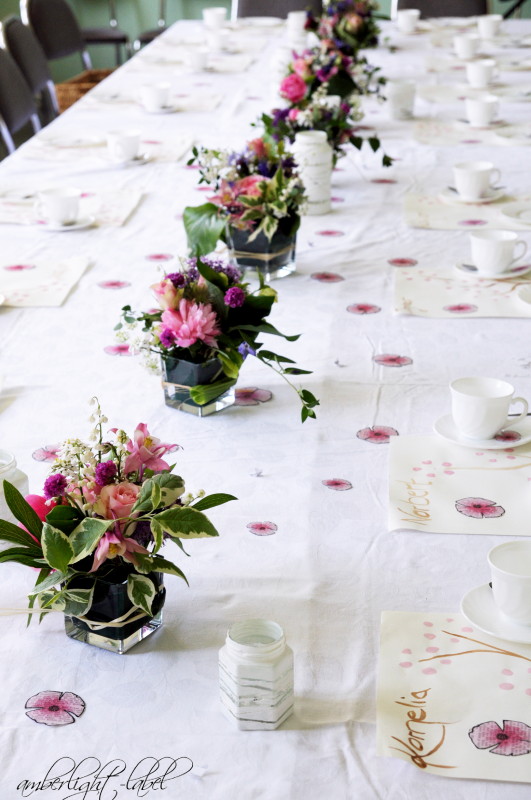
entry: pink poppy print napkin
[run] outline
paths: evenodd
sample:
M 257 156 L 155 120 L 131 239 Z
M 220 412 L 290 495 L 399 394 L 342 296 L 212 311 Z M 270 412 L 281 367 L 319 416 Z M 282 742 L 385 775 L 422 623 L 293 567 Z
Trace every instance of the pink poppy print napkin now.
M 497 201 L 490 203 L 463 203 L 446 191 L 438 195 L 426 195 L 411 193 L 406 196 L 404 202 L 404 214 L 407 225 L 417 228 L 423 228 L 435 230 L 449 230 L 470 231 L 476 229 L 486 229 L 522 231 L 531 230 L 531 227 L 503 214 L 504 206 L 515 201 L 522 203 L 522 207 L 527 204 L 531 212 L 531 195 L 518 197 L 503 195 Z
M 529 782 L 531 773 L 531 713 L 528 705 L 531 692 L 531 646 L 504 642 L 478 630 L 457 613 L 388 612 L 382 613 L 377 704 L 377 738 L 379 755 L 403 759 L 414 768 L 445 778 L 470 778 L 504 781 Z
M 90 259 L 85 256 L 79 256 L 64 259 L 28 261 L 24 263 L 0 263 L 0 294 L 4 299 L 5 305 L 17 307 L 49 307 L 60 306 L 81 277 L 90 264 Z

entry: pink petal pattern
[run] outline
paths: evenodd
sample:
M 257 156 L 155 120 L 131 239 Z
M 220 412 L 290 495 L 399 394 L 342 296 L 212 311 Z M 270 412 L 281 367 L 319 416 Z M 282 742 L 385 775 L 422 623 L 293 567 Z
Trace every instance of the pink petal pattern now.
M 32 458 L 37 461 L 42 462 L 52 462 L 56 460 L 58 453 L 60 449 L 60 444 L 54 445 L 46 445 L 43 447 L 36 450 L 32 453 Z
M 458 223 L 460 226 L 477 227 L 482 226 L 487 224 L 487 220 L 475 219 L 466 219 L 468 220 L 463 220 Z
M 517 441 L 522 438 L 522 435 L 516 431 L 507 430 L 499 433 L 494 436 L 494 439 L 498 441 L 503 441 L 512 442 Z
M 114 289 L 112 290 L 124 288 L 131 286 L 131 282 L 116 280 L 105 280 L 107 281 L 102 281 L 97 284 L 100 288 L 107 289 Z
M 85 710 L 85 703 L 81 697 L 71 692 L 49 691 L 43 691 L 29 698 L 25 705 L 27 716 L 37 723 L 52 726 L 71 724 L 75 722 L 75 717 L 81 716 Z
M 403 356 L 388 354 L 379 355 L 373 356 L 372 360 L 376 363 L 382 366 L 391 367 L 401 367 L 413 364 L 413 362 L 411 358 Z
M 418 264 L 418 260 L 411 258 L 407 258 L 401 257 L 403 258 L 394 258 L 388 260 L 388 264 L 397 267 L 407 267 L 414 266 Z
M 505 514 L 505 510 L 502 506 L 496 505 L 496 502 L 488 499 L 475 497 L 469 497 L 456 501 L 455 507 L 458 512 L 466 516 L 478 519 L 487 518 L 494 518 L 499 517 Z
M 363 315 L 368 314 L 372 314 L 377 313 L 381 311 L 381 307 L 373 304 L 365 303 L 356 303 L 348 306 L 346 310 L 350 313 Z
M 310 277 L 315 280 L 320 282 L 331 283 L 343 281 L 344 277 L 336 273 L 328 272 L 315 272 L 317 273 L 312 273 Z
M 15 264 L 13 265 L 5 266 L 3 270 L 16 272 L 21 271 L 35 269 L 35 265 L 29 264 Z
M 517 756 L 531 753 L 531 727 L 522 722 L 504 719 L 502 728 L 494 721 L 485 722 L 475 726 L 469 731 L 469 736 L 476 749 L 490 749 L 491 753 L 504 756 Z
M 262 389 L 255 387 L 243 387 L 235 390 L 235 405 L 243 406 L 258 405 L 267 402 L 272 399 L 272 391 Z
M 372 179 L 371 182 L 375 184 L 395 184 L 398 182 L 394 179 L 386 178 L 381 178 L 377 179 Z
M 357 438 L 374 444 L 388 443 L 391 436 L 398 436 L 399 434 L 397 430 L 391 427 L 385 426 L 372 426 L 374 427 L 369 427 L 359 430 L 356 434 Z
M 455 313 L 459 314 L 472 313 L 478 310 L 477 306 L 473 304 L 464 303 L 455 304 L 446 306 L 442 309 L 448 312 Z
M 325 230 L 316 231 L 316 235 L 327 237 L 340 237 L 345 235 L 344 231 L 339 230 L 335 229 L 323 229 Z
M 269 521 L 263 522 L 256 522 L 248 523 L 246 527 L 252 534 L 259 536 L 267 536 L 275 534 L 278 530 L 278 526 L 274 523 Z
M 159 262 L 162 261 L 166 261 L 170 260 L 174 258 L 173 254 L 163 253 L 156 253 L 150 254 L 145 256 L 146 260 Z
M 338 491 L 344 491 L 352 489 L 352 485 L 349 481 L 342 479 L 327 479 L 322 481 L 323 485 L 331 489 Z
M 117 345 L 111 345 L 104 347 L 104 352 L 110 355 L 115 356 L 133 356 L 134 352 L 129 345 L 125 344 L 121 344 Z

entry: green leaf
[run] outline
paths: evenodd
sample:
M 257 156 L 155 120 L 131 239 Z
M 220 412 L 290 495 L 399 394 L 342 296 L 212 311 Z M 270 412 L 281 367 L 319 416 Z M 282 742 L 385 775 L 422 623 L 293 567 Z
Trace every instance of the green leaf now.
M 135 553 L 135 566 L 138 571 L 143 574 L 148 574 L 154 571 L 154 566 L 153 557 L 149 554 Z
M 73 556 L 69 563 L 76 563 L 92 553 L 95 549 L 100 540 L 107 530 L 114 524 L 114 520 L 106 520 L 86 517 L 74 530 L 69 540 L 71 546 L 73 551 Z
M 169 509 L 156 516 L 156 522 L 164 531 L 173 537 L 189 539 L 196 538 L 201 538 L 211 536 L 218 536 L 218 532 L 213 525 L 204 514 L 191 507 L 183 507 L 181 508 Z
M 236 364 L 231 356 L 234 356 L 233 352 L 230 354 L 218 351 L 217 356 L 223 367 L 223 371 L 227 376 L 227 377 L 236 381 L 238 377 L 241 364 Z
M 46 516 L 46 522 L 68 535 L 74 530 L 85 517 L 79 508 L 68 505 L 57 505 Z
M 0 520 L 0 540 L 23 546 L 28 548 L 28 554 L 31 553 L 38 556 L 42 556 L 42 551 L 41 549 L 34 539 L 27 531 L 20 528 L 7 520 Z
M 155 587 L 152 581 L 147 577 L 133 573 L 128 576 L 127 587 L 127 593 L 129 598 L 133 605 L 140 608 L 151 617 L 151 605 L 156 593 Z
M 65 611 L 66 602 L 62 592 L 43 592 L 38 598 L 40 609 L 51 609 L 59 611 Z M 39 621 L 43 620 L 41 615 L 41 617 Z
M 93 598 L 94 586 L 89 589 L 69 589 L 65 590 L 63 595 L 65 600 L 64 612 L 67 614 L 78 617 L 84 615 L 91 607 Z
M 160 556 L 156 556 L 153 560 L 153 570 L 156 571 L 176 575 L 181 578 L 189 585 L 185 575 L 178 567 L 171 562 L 165 559 Z
M 368 138 L 368 140 L 369 144 L 374 153 L 375 152 L 379 149 L 380 145 L 380 141 L 377 136 L 372 136 Z
M 0 563 L 9 562 L 11 561 L 35 568 L 42 568 L 45 564 L 44 559 L 33 556 L 27 548 L 10 548 L 0 552 Z
M 43 582 L 48 576 L 51 570 L 47 567 L 41 569 L 38 576 L 36 581 L 35 588 Z M 28 599 L 28 607 L 30 611 L 33 609 L 36 597 L 30 595 Z M 28 619 L 27 617 L 26 627 L 28 627 L 31 623 L 33 615 L 32 613 L 28 613 Z
M 31 533 L 40 541 L 43 524 L 36 513 L 26 501 L 20 492 L 9 481 L 3 480 L 3 486 L 5 499 L 8 506 L 14 517 Z
M 296 363 L 293 360 L 275 353 L 271 351 L 265 350 L 260 350 L 257 356 L 262 360 L 264 359 L 271 360 L 278 363 L 288 363 L 292 364 Z
M 53 568 L 65 573 L 68 566 L 74 556 L 74 551 L 68 537 L 59 530 L 53 527 L 49 523 L 44 523 L 42 531 L 42 544 L 44 557 L 49 565 Z
M 195 207 L 185 207 L 183 214 L 183 220 L 191 256 L 201 256 L 212 252 L 215 248 L 218 240 L 225 241 L 226 220 L 219 213 L 219 207 L 213 203 L 208 203 Z
M 66 572 L 53 571 L 49 575 L 44 577 L 40 582 L 37 582 L 34 588 L 29 594 L 30 597 L 35 596 L 56 586 L 63 582 L 66 578 L 68 573 Z
M 161 504 L 162 496 L 160 487 L 158 483 L 154 481 L 151 481 L 152 486 L 151 491 L 151 504 L 153 509 L 157 509 Z
M 296 341 L 300 338 L 300 334 L 292 335 L 286 335 L 282 333 L 270 323 L 264 322 L 258 325 L 244 325 L 238 326 L 239 330 L 260 333 L 265 333 L 279 336 L 291 342 Z
M 157 520 L 156 517 L 151 520 L 150 529 L 154 538 L 154 552 L 159 550 L 163 543 L 164 530 L 161 526 L 157 524 Z
M 223 493 L 216 493 L 202 498 L 192 506 L 195 510 L 202 511 L 228 502 L 234 500 L 238 500 L 235 496 Z

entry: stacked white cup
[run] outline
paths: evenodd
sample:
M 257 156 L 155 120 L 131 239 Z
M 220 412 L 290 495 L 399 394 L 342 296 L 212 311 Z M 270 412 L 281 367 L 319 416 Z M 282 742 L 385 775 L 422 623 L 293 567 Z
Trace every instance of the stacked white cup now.
M 495 168 L 492 162 L 484 161 L 472 161 L 468 162 L 461 162 L 453 166 L 453 174 L 455 186 L 460 199 L 466 202 L 472 202 L 480 200 L 489 196 L 494 190 L 494 184 L 500 180 L 501 174 L 499 170 Z
M 287 16 L 287 30 L 288 40 L 292 48 L 297 51 L 303 50 L 306 46 L 307 34 L 305 27 L 307 16 L 306 11 L 290 11 Z
M 396 12 L 396 23 L 400 32 L 406 34 L 411 34 L 415 31 L 420 15 L 420 9 L 401 9 Z
M 503 18 L 502 14 L 489 14 L 480 16 L 477 20 L 479 37 L 489 40 L 495 38 L 499 31 Z
M 298 172 L 305 188 L 305 192 L 308 199 L 307 215 L 316 215 L 328 213 L 331 209 L 331 185 L 332 163 L 332 149 L 328 143 L 325 131 L 312 131 L 297 132 L 293 146 L 293 153 L 298 166 Z
M 497 77 L 497 62 L 493 59 L 482 59 L 474 61 L 469 61 L 466 65 L 466 73 L 468 82 L 472 88 L 483 89 L 487 88 L 490 83 Z

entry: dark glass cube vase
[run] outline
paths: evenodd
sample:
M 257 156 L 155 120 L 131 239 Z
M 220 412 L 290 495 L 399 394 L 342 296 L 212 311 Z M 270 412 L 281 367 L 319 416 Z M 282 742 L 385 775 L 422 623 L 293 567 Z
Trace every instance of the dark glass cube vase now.
M 280 220 L 278 228 L 270 241 L 264 233 L 260 233 L 253 241 L 249 241 L 252 232 L 229 227 L 228 232 L 228 243 L 235 261 L 240 268 L 262 274 L 264 280 L 268 281 L 288 276 L 295 271 L 296 233 L 292 231 L 298 227 L 298 217 L 287 217 Z
M 226 378 L 219 360 L 214 358 L 202 363 L 195 363 L 180 359 L 165 357 L 161 359 L 162 378 L 166 405 L 179 410 L 202 417 L 222 410 L 235 403 L 235 392 L 233 387 L 203 405 L 199 405 L 190 398 L 190 388 L 199 385 L 207 385 Z

